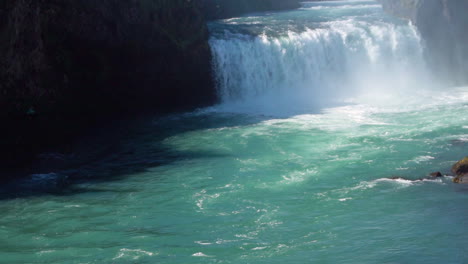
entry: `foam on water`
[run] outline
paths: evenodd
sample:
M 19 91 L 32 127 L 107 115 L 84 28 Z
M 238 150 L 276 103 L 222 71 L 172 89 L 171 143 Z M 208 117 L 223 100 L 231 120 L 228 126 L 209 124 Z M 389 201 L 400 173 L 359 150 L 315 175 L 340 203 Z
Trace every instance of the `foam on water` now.
M 207 255 L 202 252 L 197 252 L 199 253 L 195 253 L 191 256 L 196 257 L 211 257 L 213 256 L 209 256 Z
M 411 25 L 388 17 L 370 1 L 319 1 L 304 6 L 322 8 L 263 14 L 212 23 L 213 45 L 223 101 L 220 105 L 190 113 L 158 118 L 134 134 L 126 135 L 123 143 L 112 146 L 113 156 L 100 158 L 91 163 L 50 174 L 35 175 L 19 185 L 62 186 L 61 175 L 82 172 L 85 178 L 56 193 L 48 192 L 25 193 L 15 188 L 9 199 L 0 200 L 0 255 L 5 263 L 309 263 L 465 263 L 468 259 L 463 250 L 456 246 L 468 243 L 468 230 L 463 228 L 468 219 L 464 205 L 468 202 L 466 187 L 453 184 L 450 176 L 434 179 L 428 174 L 437 170 L 449 176 L 452 163 L 466 155 L 468 88 L 426 89 L 419 37 Z M 94 175 L 102 176 L 88 183 Z M 356 8 L 339 6 L 361 5 Z M 422 79 L 413 87 L 416 78 Z M 248 63 L 259 63 L 255 68 Z
M 302 113 L 316 112 L 327 106 L 345 103 L 366 102 L 385 103 L 404 96 L 409 91 L 414 94 L 422 86 L 426 91 L 434 82 L 430 78 L 423 57 L 423 46 L 417 30 L 410 24 L 398 23 L 384 16 L 379 5 L 356 5 L 357 1 L 354 5 L 343 5 L 343 3 L 313 3 L 310 8 L 344 9 L 349 11 L 350 7 L 366 10 L 365 14 L 344 19 L 340 17 L 330 21 L 309 21 L 307 17 L 301 18 L 306 26 L 300 30 L 290 30 L 278 25 L 268 17 L 245 18 L 252 22 L 268 24 L 270 30 L 254 35 L 238 32 L 227 22 L 217 22 L 216 32 L 210 40 L 213 56 L 213 64 L 222 105 L 217 108 L 221 111 L 255 113 L 287 116 Z M 241 23 L 242 18 L 236 18 L 237 23 Z

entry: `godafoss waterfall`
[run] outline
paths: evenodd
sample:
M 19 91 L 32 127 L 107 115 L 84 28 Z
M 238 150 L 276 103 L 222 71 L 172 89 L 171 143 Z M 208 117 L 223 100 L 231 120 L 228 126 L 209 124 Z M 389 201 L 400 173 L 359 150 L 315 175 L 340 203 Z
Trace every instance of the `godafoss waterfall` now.
M 467 213 L 468 190 L 462 185 L 453 184 L 451 176 L 431 177 L 430 172 L 438 171 L 450 176 L 450 166 L 466 154 L 468 143 L 468 88 L 452 87 L 434 77 L 425 61 L 425 45 L 416 28 L 405 21 L 386 15 L 379 4 L 373 1 L 324 1 L 303 3 L 303 7 L 293 11 L 253 14 L 242 17 L 210 22 L 213 65 L 220 101 L 218 105 L 189 113 L 157 118 L 114 141 L 104 135 L 110 146 L 104 155 L 95 155 L 92 160 L 55 171 L 36 174 L 17 184 L 15 195 L 5 192 L 0 203 L 0 263 L 324 263 L 467 263 L 468 256 L 464 247 L 468 242 Z M 99 151 L 90 146 L 88 152 Z

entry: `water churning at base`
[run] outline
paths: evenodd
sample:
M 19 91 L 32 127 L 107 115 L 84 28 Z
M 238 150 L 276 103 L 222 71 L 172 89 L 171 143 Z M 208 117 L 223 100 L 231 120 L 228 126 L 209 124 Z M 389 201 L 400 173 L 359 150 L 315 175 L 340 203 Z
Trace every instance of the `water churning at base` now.
M 213 55 L 213 64 L 219 93 L 222 103 L 227 104 L 233 103 L 250 105 L 254 104 L 293 105 L 307 106 L 342 101 L 360 94 L 407 90 L 417 86 L 429 79 L 423 57 L 423 46 L 417 30 L 405 21 L 396 20 L 385 15 L 379 5 L 372 1 L 332 1 L 334 2 L 305 3 L 302 9 L 273 16 L 267 15 L 244 17 L 216 22 L 211 25 L 213 35 L 210 41 Z

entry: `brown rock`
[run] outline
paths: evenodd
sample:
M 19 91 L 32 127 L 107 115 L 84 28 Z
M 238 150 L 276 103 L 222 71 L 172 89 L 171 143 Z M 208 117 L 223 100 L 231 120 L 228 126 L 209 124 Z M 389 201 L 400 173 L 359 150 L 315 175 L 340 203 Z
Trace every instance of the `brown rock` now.
M 453 181 L 453 182 L 458 183 L 464 183 L 468 184 L 468 157 L 465 157 L 465 158 L 459 161 L 453 165 L 452 170 L 452 171 L 456 176 Z
M 452 168 L 452 172 L 457 176 L 468 175 L 468 157 L 465 157 L 465 158 L 461 160 L 454 164 Z
M 430 173 L 430 176 L 435 178 L 439 177 L 443 177 L 442 173 L 438 171 L 436 172 Z

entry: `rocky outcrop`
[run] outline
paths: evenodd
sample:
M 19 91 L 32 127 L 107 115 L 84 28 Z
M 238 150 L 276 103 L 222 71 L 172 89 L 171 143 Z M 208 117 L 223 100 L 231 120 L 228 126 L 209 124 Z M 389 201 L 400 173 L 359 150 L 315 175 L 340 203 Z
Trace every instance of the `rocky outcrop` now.
M 0 5 L 0 121 L 2 125 L 0 132 L 0 169 L 11 167 L 22 167 L 38 153 L 59 146 L 63 146 L 86 128 L 107 119 L 149 111 L 159 113 L 191 109 L 216 103 L 216 92 L 211 73 L 211 54 L 208 42 L 207 18 L 213 19 L 250 12 L 298 7 L 298 0 L 85 0 L 1 0 Z
M 463 183 L 468 184 L 468 157 L 465 157 L 465 158 L 459 161 L 453 165 L 452 170 L 452 171 L 456 176 L 453 181 L 456 183 Z
M 465 158 L 459 161 L 455 164 L 453 165 L 452 170 L 453 173 L 458 176 L 461 175 L 468 175 L 468 157 L 465 157 Z
M 433 172 L 429 174 L 430 177 L 435 178 L 443 177 L 443 174 L 441 172 L 437 171 L 438 172 Z
M 209 20 L 216 19 L 228 18 L 238 16 L 246 13 L 266 11 L 279 10 L 291 9 L 300 7 L 300 0 L 235 0 L 237 1 L 229 0 L 201 0 L 202 2 L 203 8 L 205 15 Z
M 468 26 L 468 16 L 465 14 L 468 9 L 468 1 L 464 0 L 379 0 L 382 2 L 384 9 L 390 13 L 410 20 L 419 30 L 427 48 L 426 58 L 433 69 L 435 74 L 441 79 L 451 84 L 458 85 L 464 85 L 468 84 L 468 34 L 465 33 Z
M 0 5 L 0 120 L 2 127 L 0 134 L 0 156 L 3 168 L 18 162 L 24 161 L 24 157 L 34 154 L 75 133 L 81 128 L 104 116 L 126 115 L 147 110 L 161 112 L 190 109 L 200 106 L 212 104 L 217 99 L 211 76 L 211 55 L 208 43 L 208 31 L 198 1 L 176 0 L 102 0 L 98 1 L 52 0 L 2 0 Z
M 207 43 L 208 35 L 204 20 L 196 3 L 184 0 L 103 0 L 99 1 L 6 0 L 2 4 L 3 21 L 0 27 L 1 38 L 0 55 L 0 69 L 1 109 L 8 109 L 2 113 L 19 113 L 40 114 L 53 111 L 57 107 L 61 111 L 85 113 L 125 111 L 137 108 L 147 107 L 171 110 L 212 103 L 214 99 L 210 73 L 210 51 Z

